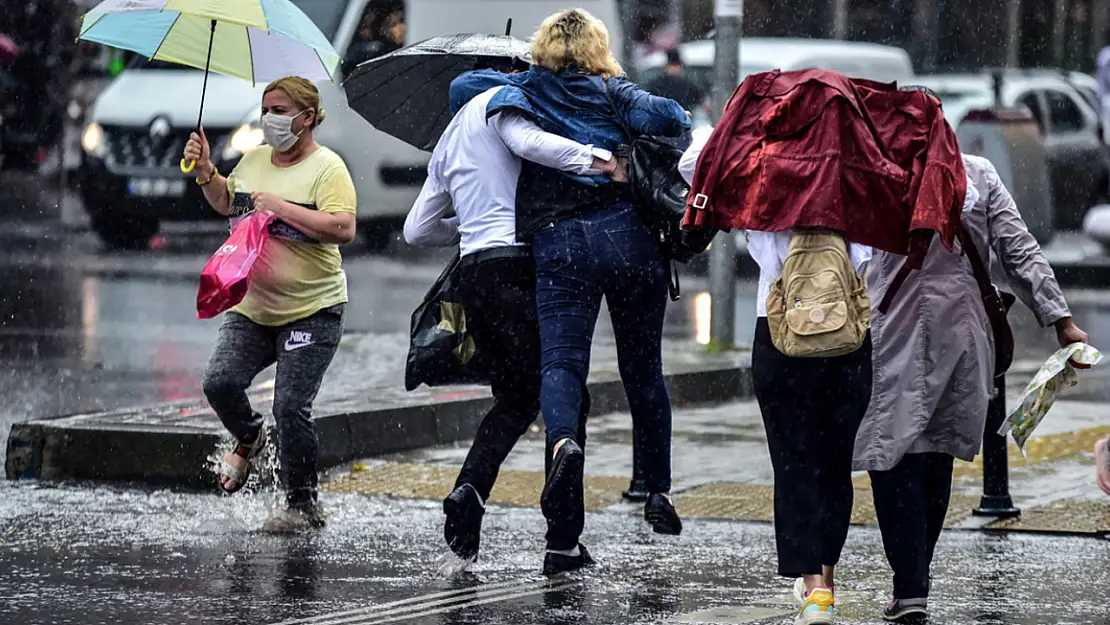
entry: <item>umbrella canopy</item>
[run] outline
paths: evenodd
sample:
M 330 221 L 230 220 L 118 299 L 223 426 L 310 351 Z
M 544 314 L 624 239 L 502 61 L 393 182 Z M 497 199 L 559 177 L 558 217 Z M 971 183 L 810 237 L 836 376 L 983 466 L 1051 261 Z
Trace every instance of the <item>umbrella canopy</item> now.
M 338 53 L 316 25 L 297 7 L 288 0 L 105 0 L 84 16 L 79 38 L 139 53 L 149 58 L 213 71 L 255 82 L 267 82 L 287 75 L 298 75 L 313 80 L 331 79 L 340 62 Z
M 527 62 L 530 58 L 529 43 L 506 35 L 460 34 L 432 38 L 360 64 L 343 83 L 350 106 L 376 128 L 422 150 L 431 151 L 451 119 L 449 96 L 450 82 L 464 72 L 485 67 L 508 70 L 514 61 Z

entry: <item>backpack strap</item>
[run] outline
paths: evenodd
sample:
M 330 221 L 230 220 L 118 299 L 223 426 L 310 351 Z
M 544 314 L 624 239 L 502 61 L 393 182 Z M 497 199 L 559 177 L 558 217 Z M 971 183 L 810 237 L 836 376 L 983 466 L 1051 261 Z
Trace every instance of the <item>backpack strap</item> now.
M 898 271 L 892 280 L 878 307 L 878 311 L 882 314 L 886 314 L 893 302 L 894 297 L 904 284 L 913 269 L 909 264 L 908 260 L 903 262 Z M 936 236 L 934 231 L 930 236 L 926 249 L 931 245 L 933 236 Z M 964 236 L 963 229 L 961 224 L 960 234 L 961 238 L 961 245 L 963 245 L 962 237 Z
M 971 265 L 973 275 L 982 296 L 993 294 L 996 290 L 991 279 L 989 271 L 984 264 L 975 244 L 962 222 L 958 235 L 962 250 L 968 258 Z M 878 308 L 879 313 L 886 314 L 892 304 L 894 296 L 903 285 L 913 269 L 904 261 L 893 279 Z

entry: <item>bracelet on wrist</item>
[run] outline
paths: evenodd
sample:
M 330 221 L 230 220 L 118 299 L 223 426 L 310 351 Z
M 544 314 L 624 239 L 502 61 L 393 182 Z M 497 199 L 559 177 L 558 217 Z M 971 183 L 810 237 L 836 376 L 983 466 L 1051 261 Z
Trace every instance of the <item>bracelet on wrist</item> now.
M 202 186 L 206 186 L 212 182 L 219 174 L 218 168 L 213 165 L 212 173 L 206 179 L 202 179 L 198 178 L 195 181 L 197 185 Z

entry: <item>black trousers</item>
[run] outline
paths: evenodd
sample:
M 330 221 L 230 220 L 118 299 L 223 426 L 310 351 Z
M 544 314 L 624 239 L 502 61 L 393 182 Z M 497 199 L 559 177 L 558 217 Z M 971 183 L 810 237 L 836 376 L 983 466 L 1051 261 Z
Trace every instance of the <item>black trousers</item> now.
M 943 528 L 950 501 L 953 470 L 953 456 L 941 453 L 908 454 L 890 471 L 870 471 L 875 508 L 888 561 L 894 572 L 893 595 L 899 599 L 926 598 L 930 592 L 929 571 L 936 544 Z
M 490 368 L 494 404 L 482 421 L 456 481 L 456 487 L 469 482 L 484 500 L 488 500 L 501 466 L 517 442 L 538 417 L 541 373 L 539 328 L 535 296 L 535 264 L 531 254 L 516 255 L 463 264 L 460 270 L 460 296 L 467 315 L 467 326 Z M 589 412 L 589 395 L 584 392 L 583 415 Z M 585 428 L 581 427 L 578 444 L 585 446 Z M 545 453 L 545 467 L 551 464 L 551 454 Z
M 753 376 L 756 397 L 762 413 L 774 472 L 774 520 L 780 575 L 791 577 L 822 573 L 822 565 L 837 565 L 849 528 L 854 495 L 851 475 L 854 441 L 870 400 L 872 379 L 870 337 L 855 353 L 833 358 L 791 358 L 779 352 L 772 342 L 766 317 L 757 322 L 752 354 Z

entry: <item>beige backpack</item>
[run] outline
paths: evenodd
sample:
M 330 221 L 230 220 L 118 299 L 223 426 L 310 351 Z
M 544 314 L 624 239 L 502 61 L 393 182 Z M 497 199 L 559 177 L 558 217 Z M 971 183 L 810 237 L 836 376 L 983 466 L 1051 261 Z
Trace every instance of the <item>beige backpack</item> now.
M 767 301 L 768 320 L 773 343 L 778 350 L 788 356 L 802 358 L 835 357 L 853 352 L 863 346 L 870 324 L 870 301 L 864 280 L 856 271 L 849 255 L 847 243 L 841 235 L 828 231 L 799 231 L 792 238 L 784 264 L 782 276 L 773 283 Z

